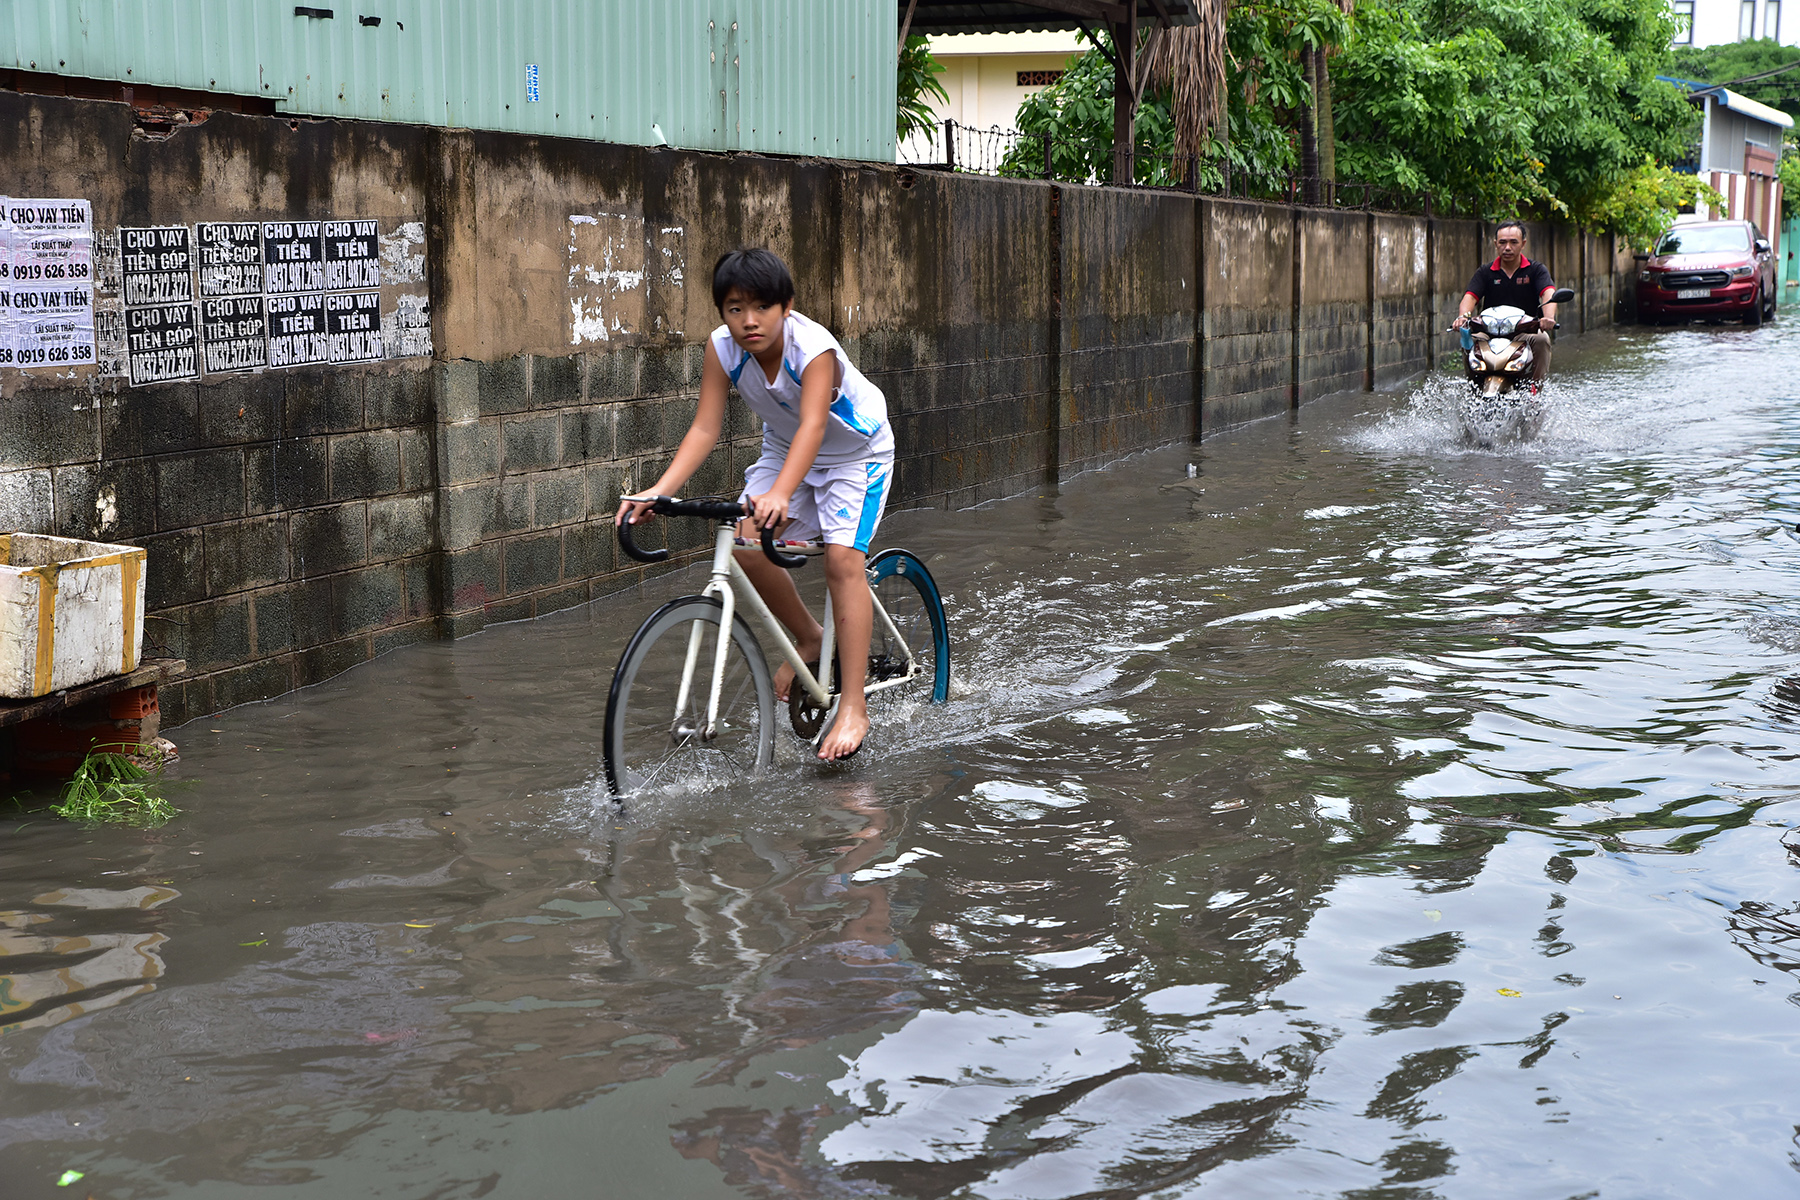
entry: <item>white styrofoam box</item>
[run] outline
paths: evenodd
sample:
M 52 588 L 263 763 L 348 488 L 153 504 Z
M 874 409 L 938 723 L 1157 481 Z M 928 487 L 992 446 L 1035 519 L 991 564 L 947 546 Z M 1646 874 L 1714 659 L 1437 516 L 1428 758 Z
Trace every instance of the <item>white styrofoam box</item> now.
M 0 534 L 0 697 L 19 699 L 39 696 L 137 669 L 141 651 L 146 551 L 136 547 L 22 533 Z

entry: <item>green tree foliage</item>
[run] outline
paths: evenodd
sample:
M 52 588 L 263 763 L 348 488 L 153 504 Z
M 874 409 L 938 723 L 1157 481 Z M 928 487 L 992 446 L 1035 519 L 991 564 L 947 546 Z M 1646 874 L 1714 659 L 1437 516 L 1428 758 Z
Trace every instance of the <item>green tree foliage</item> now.
M 1610 186 L 1591 195 L 1583 218 L 1588 227 L 1620 233 L 1635 250 L 1647 251 L 1672 224 L 1677 213 L 1704 205 L 1723 207 L 1726 199 L 1716 190 L 1692 174 L 1680 172 L 1647 159 L 1636 168 L 1617 177 Z
M 914 35 L 908 37 L 898 60 L 897 79 L 897 139 L 904 140 L 914 133 L 930 131 L 936 126 L 937 119 L 930 103 L 933 97 L 947 105 L 949 98 L 938 77 L 945 69 L 930 53 L 926 36 Z
M 1297 52 L 1345 35 L 1343 14 L 1325 0 L 1293 0 L 1286 4 L 1234 6 L 1227 19 L 1228 77 L 1225 130 L 1215 131 L 1197 172 L 1199 188 L 1210 192 L 1222 189 L 1228 169 L 1236 190 L 1269 195 L 1285 191 L 1287 178 L 1299 166 L 1292 116 L 1313 101 Z M 1018 112 L 1017 128 L 1031 135 L 1051 134 L 1054 176 L 1065 180 L 1098 181 L 1110 176 L 1114 69 L 1104 54 L 1091 52 L 1069 59 L 1062 80 L 1028 97 Z M 1174 127 L 1167 88 L 1152 90 L 1140 104 L 1135 131 L 1138 183 L 1174 186 L 1184 182 L 1173 175 Z M 1043 175 L 1042 137 L 1027 138 L 1003 163 L 1002 173 L 1033 177 Z M 1102 42 L 1110 52 L 1112 41 L 1102 32 Z
M 1071 182 L 1100 182 L 1110 177 L 1112 159 L 1114 67 L 1104 54 L 1091 51 L 1068 59 L 1061 79 L 1026 98 L 1015 117 L 1018 130 L 1028 135 L 1003 159 L 999 170 L 1004 176 L 1044 178 L 1043 135 L 1050 135 L 1052 177 Z M 1136 160 L 1135 177 L 1138 184 L 1169 185 L 1178 182 L 1170 177 L 1168 161 L 1172 146 L 1173 126 L 1167 95 L 1146 97 L 1138 111 L 1135 133 Z M 1108 53 L 1113 48 L 1110 38 L 1104 32 L 1100 35 Z
M 1337 5 L 1326 0 L 1283 0 L 1273 3 L 1240 5 L 1231 9 L 1227 22 L 1227 41 L 1232 61 L 1227 110 L 1230 123 L 1229 151 L 1233 176 L 1247 176 L 1252 193 L 1275 194 L 1285 190 L 1287 176 L 1301 169 L 1301 148 L 1312 125 L 1315 100 L 1303 57 L 1306 53 L 1344 44 L 1350 35 L 1350 23 Z M 1343 171 L 1341 154 L 1337 171 Z
M 1672 20 L 1661 0 L 1367 0 L 1356 11 L 1351 36 L 1335 70 L 1342 171 L 1345 177 L 1433 192 L 1441 198 L 1469 197 L 1480 212 L 1491 214 L 1523 209 L 1588 218 L 1648 156 L 1661 161 L 1680 153 L 1691 112 L 1680 90 L 1655 78 L 1665 65 Z
M 1779 176 L 1782 187 L 1782 213 L 1784 220 L 1800 219 L 1800 144 L 1789 140 L 1784 149 L 1784 155 L 1780 163 Z
M 1645 238 L 1693 189 L 1658 165 L 1682 158 L 1693 113 L 1682 90 L 1655 78 L 1668 70 L 1673 19 L 1664 0 L 1360 0 L 1347 19 L 1332 0 L 1272 0 L 1232 6 L 1226 22 L 1229 80 L 1225 128 L 1215 130 L 1198 173 L 1202 189 L 1219 190 L 1229 171 L 1234 191 L 1281 195 L 1295 172 L 1314 101 L 1303 58 L 1315 48 L 1329 48 L 1338 179 L 1433 197 L 1441 206 L 1486 214 L 1569 215 L 1595 228 Z M 1022 131 L 1052 136 L 1054 173 L 1063 179 L 1102 180 L 1110 170 L 1112 67 L 1102 54 L 1071 60 L 1064 79 L 1027 100 L 1018 117 Z M 1173 148 L 1169 96 L 1153 92 L 1138 111 L 1137 142 L 1139 182 L 1177 184 L 1167 164 Z M 1028 137 L 1005 160 L 1007 174 L 1042 175 L 1042 141 Z
M 1420 14 L 1407 4 L 1374 1 L 1359 6 L 1348 48 L 1334 67 L 1334 106 L 1340 140 L 1339 169 L 1343 178 L 1430 195 L 1442 206 L 1506 211 L 1530 206 L 1555 208 L 1556 200 L 1543 180 L 1544 164 L 1536 154 L 1535 136 L 1540 99 L 1535 89 L 1525 98 L 1503 40 L 1493 30 L 1479 26 L 1428 38 Z
M 1771 38 L 1703 47 L 1677 47 L 1667 73 L 1681 78 L 1714 84 L 1732 83 L 1732 89 L 1750 98 L 1779 109 L 1800 121 L 1800 46 L 1781 46 Z M 1773 70 L 1790 65 L 1791 70 L 1747 83 L 1731 82 Z

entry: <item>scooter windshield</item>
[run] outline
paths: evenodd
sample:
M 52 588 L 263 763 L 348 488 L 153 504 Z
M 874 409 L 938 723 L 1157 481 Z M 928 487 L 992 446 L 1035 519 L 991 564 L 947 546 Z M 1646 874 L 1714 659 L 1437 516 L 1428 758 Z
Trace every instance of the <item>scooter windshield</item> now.
M 1528 314 L 1519 308 L 1512 306 L 1496 306 L 1482 311 L 1480 320 L 1490 336 L 1510 337 L 1519 323 L 1528 318 Z

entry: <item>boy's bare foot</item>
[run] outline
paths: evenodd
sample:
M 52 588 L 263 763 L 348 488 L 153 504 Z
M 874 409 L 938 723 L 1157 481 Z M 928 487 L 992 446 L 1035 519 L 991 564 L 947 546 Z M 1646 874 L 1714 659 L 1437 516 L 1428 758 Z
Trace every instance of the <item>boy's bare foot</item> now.
M 822 761 L 831 762 L 840 761 L 857 753 L 871 728 L 865 705 L 852 706 L 846 699 L 840 697 L 838 716 L 818 749 L 818 756 Z

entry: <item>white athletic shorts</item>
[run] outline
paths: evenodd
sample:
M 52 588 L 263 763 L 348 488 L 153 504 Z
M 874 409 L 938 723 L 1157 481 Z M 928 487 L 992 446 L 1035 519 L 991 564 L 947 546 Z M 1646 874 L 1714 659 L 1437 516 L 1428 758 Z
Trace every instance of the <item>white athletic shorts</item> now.
M 780 536 L 793 540 L 820 540 L 827 544 L 850 546 L 866 554 L 885 508 L 893 468 L 892 458 L 879 458 L 833 466 L 816 466 L 809 471 L 791 499 L 789 510 L 791 521 Z M 743 500 L 766 493 L 775 482 L 786 460 L 768 451 L 746 470 Z

